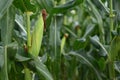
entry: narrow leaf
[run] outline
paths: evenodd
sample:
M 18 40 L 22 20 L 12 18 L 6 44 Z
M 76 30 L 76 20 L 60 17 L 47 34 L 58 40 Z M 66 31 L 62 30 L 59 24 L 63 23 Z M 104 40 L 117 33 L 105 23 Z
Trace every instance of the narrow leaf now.
M 3 47 L 4 51 L 3 49 L 4 59 L 4 66 L 2 67 L 2 71 L 5 73 L 1 74 L 2 78 L 1 76 L 1 80 L 8 80 L 8 73 L 7 66 L 8 68 L 8 64 L 7 60 L 8 62 L 7 56 L 7 52 L 8 54 L 7 49 L 7 45 L 11 42 L 11 38 L 12 34 L 11 36 L 13 30 L 15 15 L 15 11 L 13 6 L 9 7 L 11 8 L 7 8 L 7 11 L 4 15 L 0 21 L 1 31 L 1 38 L 3 43 Z
M 15 14 L 14 8 L 12 5 L 8 10 L 6 14 L 5 12 L 5 14 L 0 21 L 1 32 L 2 34 L 1 33 L 1 38 L 3 42 L 4 45 L 9 44 L 11 41 L 12 32 L 14 24 Z
M 103 46 L 101 42 L 100 44 L 99 38 L 96 36 L 92 37 L 90 37 L 90 40 L 94 47 L 98 49 L 100 51 L 100 55 L 104 56 L 108 55 L 108 53 L 104 46 Z
M 36 0 L 38 3 L 40 7 L 41 8 L 43 8 L 46 9 L 49 13 L 53 7 L 53 3 L 52 0 Z
M 30 11 L 35 12 L 36 10 L 36 9 L 35 5 L 31 4 L 30 0 L 14 0 L 13 3 L 15 6 L 15 7 L 19 9 L 23 12 Z
M 92 63 L 83 56 L 77 53 L 73 52 L 69 52 L 69 54 L 77 57 L 84 60 L 94 71 L 96 74 L 98 78 L 98 80 L 102 80 L 102 79 L 99 73 L 95 67 L 94 67 Z
M 110 49 L 109 56 L 112 61 L 116 60 L 117 58 L 118 55 L 119 57 L 120 46 L 119 48 L 120 44 L 120 36 L 115 36 L 113 40 L 112 41 L 111 46 L 110 44 Z
M 38 59 L 38 58 L 34 60 L 34 63 L 38 73 L 38 75 L 42 74 L 46 79 L 47 80 L 53 80 L 53 79 L 50 73 L 45 65 Z
M 69 1 L 62 5 L 57 6 L 53 8 L 52 13 L 62 13 L 68 10 L 68 9 L 72 9 L 71 8 L 78 5 L 84 1 L 85 0 L 73 0 Z
M 92 2 L 91 0 L 87 0 L 88 5 L 90 6 L 91 10 L 94 10 L 92 11 L 94 15 L 97 20 L 99 27 L 100 39 L 101 42 L 104 43 L 104 30 L 102 17 L 95 6 Z
M 2 68 L 4 63 L 3 51 L 3 47 L 0 46 L 0 68 Z
M 12 4 L 13 0 L 0 0 L 0 19 L 1 19 L 3 15 L 7 12 L 7 10 L 10 6 Z

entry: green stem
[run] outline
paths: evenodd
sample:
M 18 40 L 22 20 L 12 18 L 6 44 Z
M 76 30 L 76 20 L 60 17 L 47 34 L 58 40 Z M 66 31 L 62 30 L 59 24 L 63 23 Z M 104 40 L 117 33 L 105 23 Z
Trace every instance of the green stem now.
M 114 59 L 113 61 L 111 54 L 109 57 L 109 61 L 108 65 L 109 69 L 109 76 L 110 80 L 116 80 L 115 77 L 114 63 Z M 110 0 L 110 42 L 112 39 L 112 37 L 111 32 L 113 31 L 114 19 L 113 21 L 114 16 L 113 11 L 113 0 Z
M 31 39 L 30 26 L 30 12 L 26 12 L 26 18 L 27 22 L 26 20 L 27 33 L 27 44 L 28 50 L 30 46 L 31 48 Z
M 28 53 L 29 51 L 29 50 L 31 46 L 31 39 L 30 26 L 30 15 L 31 13 L 30 12 L 26 12 L 26 21 L 27 33 L 27 43 Z M 23 64 L 24 66 L 25 79 L 26 80 L 32 80 L 32 76 L 29 69 L 27 68 L 26 64 Z
M 114 22 L 113 19 L 114 16 L 113 11 L 113 2 L 112 4 L 113 0 L 110 0 L 110 41 L 112 38 L 111 33 L 113 30 L 113 26 Z
M 111 59 L 112 56 L 109 56 L 109 65 L 108 63 L 109 71 L 109 75 L 110 79 L 115 80 L 115 75 L 114 64 L 114 60 Z M 111 33 L 113 30 L 113 23 L 114 25 L 113 16 L 114 18 L 113 9 L 113 0 L 110 0 L 110 40 L 112 40 L 112 36 Z
M 7 46 L 4 46 L 4 62 L 5 60 L 4 65 L 5 77 L 6 75 L 5 80 L 9 80 L 8 77 L 7 64 Z
M 32 76 L 30 71 L 24 64 L 24 70 L 25 76 L 25 80 L 32 80 Z

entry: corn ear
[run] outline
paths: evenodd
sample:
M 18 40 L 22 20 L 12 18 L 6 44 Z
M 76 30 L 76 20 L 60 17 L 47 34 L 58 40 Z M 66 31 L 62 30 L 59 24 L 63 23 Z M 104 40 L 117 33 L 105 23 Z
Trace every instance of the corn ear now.
M 69 34 L 65 33 L 61 41 L 61 53 L 64 53 L 64 48 L 66 41 L 66 40 L 68 36 L 68 35 Z
M 33 29 L 32 36 L 31 47 L 29 49 L 29 53 L 34 57 L 38 57 L 41 45 L 42 41 L 43 34 L 44 24 L 43 19 L 41 14 L 35 24 L 34 31 Z
M 64 36 L 61 41 L 61 53 L 65 52 L 64 51 L 64 47 L 66 39 Z
M 77 30 L 77 34 L 80 39 L 82 32 L 80 28 Z

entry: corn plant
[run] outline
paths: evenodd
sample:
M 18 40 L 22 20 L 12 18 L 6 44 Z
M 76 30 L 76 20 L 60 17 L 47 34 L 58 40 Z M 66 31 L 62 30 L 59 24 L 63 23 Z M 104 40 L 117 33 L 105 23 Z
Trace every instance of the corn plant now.
M 120 0 L 0 0 L 0 58 L 0 80 L 120 80 L 120 48 L 119 46 L 120 42 L 120 16 L 119 11 L 120 13 Z

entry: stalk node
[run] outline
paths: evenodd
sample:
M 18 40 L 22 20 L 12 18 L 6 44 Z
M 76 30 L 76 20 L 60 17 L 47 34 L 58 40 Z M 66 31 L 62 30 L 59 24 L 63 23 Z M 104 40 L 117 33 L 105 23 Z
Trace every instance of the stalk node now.
M 115 16 L 115 14 L 110 14 L 109 16 L 110 18 L 114 18 Z

